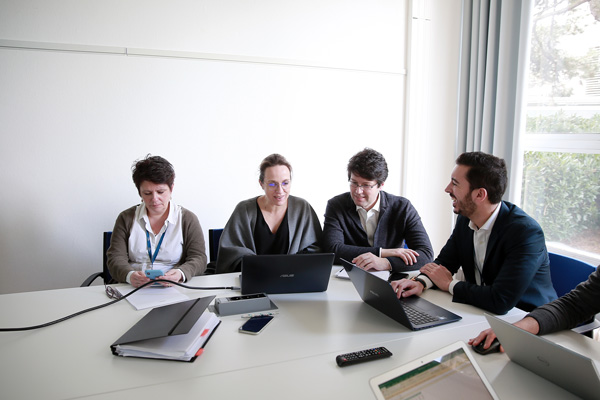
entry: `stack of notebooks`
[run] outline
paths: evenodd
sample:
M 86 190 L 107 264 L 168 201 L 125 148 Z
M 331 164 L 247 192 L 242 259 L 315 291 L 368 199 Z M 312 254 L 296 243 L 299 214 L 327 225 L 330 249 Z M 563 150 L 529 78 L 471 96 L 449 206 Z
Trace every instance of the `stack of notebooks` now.
M 110 346 L 114 356 L 149 358 L 191 362 L 202 353 L 204 347 L 220 323 L 219 317 L 206 309 L 215 296 L 209 296 L 153 309 L 121 337 Z

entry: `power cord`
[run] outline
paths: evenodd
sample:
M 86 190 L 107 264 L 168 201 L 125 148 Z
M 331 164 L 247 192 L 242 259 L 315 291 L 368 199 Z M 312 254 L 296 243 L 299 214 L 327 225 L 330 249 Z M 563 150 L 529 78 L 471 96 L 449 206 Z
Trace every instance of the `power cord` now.
M 125 299 L 141 289 L 156 282 L 166 282 L 177 285 L 184 288 L 196 290 L 239 290 L 239 288 L 234 286 L 218 287 L 198 287 L 186 285 L 181 283 L 163 279 L 154 279 L 140 286 L 129 293 L 123 295 L 119 298 L 100 305 L 89 308 L 72 314 L 59 319 L 42 324 L 18 328 L 0 328 L 0 332 L 9 332 L 33 330 L 53 325 L 83 314 L 115 304 Z

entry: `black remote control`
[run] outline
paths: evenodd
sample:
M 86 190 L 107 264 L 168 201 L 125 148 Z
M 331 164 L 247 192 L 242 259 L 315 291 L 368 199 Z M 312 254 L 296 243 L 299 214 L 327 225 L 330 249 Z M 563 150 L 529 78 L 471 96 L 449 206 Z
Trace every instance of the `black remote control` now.
M 389 350 L 384 347 L 375 348 L 349 353 L 336 356 L 336 361 L 338 366 L 342 367 L 346 366 L 360 363 L 373 360 L 384 358 L 392 356 L 392 354 Z

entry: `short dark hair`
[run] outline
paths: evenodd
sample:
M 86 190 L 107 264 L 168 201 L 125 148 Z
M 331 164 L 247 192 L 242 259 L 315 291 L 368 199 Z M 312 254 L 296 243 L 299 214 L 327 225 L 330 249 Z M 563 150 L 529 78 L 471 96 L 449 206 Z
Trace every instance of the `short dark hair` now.
M 287 161 L 285 157 L 276 153 L 274 153 L 264 158 L 259 167 L 260 174 L 259 177 L 259 181 L 264 184 L 264 178 L 265 172 L 267 168 L 276 166 L 280 165 L 285 166 L 289 169 L 291 177 L 292 169 L 291 164 Z
M 171 190 L 174 184 L 175 174 L 173 166 L 165 159 L 159 156 L 152 156 L 149 154 L 143 159 L 135 162 L 132 167 L 132 178 L 138 190 L 138 194 L 140 191 L 140 185 L 145 181 L 149 181 L 155 184 L 167 184 Z
M 508 180 L 506 164 L 504 160 L 495 156 L 481 152 L 468 152 L 460 155 L 456 160 L 456 165 L 463 165 L 469 167 L 466 177 L 469 183 L 471 191 L 480 188 L 486 189 L 489 199 L 492 204 L 496 204 L 500 202 L 505 192 Z
M 379 185 L 383 184 L 386 180 L 388 176 L 388 169 L 386 160 L 381 153 L 367 147 L 350 158 L 347 168 L 348 177 L 349 181 L 352 173 L 365 179 L 377 181 L 378 186 Z

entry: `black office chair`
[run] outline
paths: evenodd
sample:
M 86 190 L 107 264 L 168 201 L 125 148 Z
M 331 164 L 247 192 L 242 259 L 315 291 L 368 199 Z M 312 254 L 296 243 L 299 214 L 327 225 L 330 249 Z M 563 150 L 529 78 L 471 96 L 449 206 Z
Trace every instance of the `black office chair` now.
M 223 229 L 209 229 L 209 235 L 208 233 L 209 241 L 209 262 L 205 274 L 216 274 L 216 264 L 221 234 L 223 233 Z
M 570 257 L 554 253 L 549 253 L 551 276 L 552 283 L 559 298 L 573 289 L 580 283 L 587 280 L 589 276 L 596 268 L 592 264 Z M 600 326 L 600 322 L 594 318 L 590 320 L 572 330 L 590 337 L 592 331 Z
M 115 282 L 112 278 L 108 269 L 107 262 L 107 251 L 110 245 L 111 238 L 112 232 L 108 231 L 103 233 L 103 268 L 102 272 L 97 272 L 89 276 L 80 286 L 83 287 L 90 286 L 93 281 L 101 276 L 105 284 L 110 284 Z

